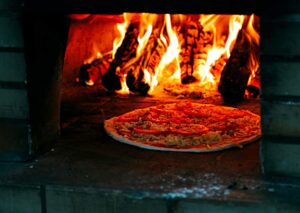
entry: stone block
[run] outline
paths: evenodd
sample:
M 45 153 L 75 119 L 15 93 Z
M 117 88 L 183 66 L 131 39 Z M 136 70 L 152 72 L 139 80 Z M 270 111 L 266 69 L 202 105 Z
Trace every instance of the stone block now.
M 29 157 L 29 130 L 27 121 L 14 120 L 10 120 L 6 121 L 0 120 L 0 161 L 23 161 L 28 159 Z
M 262 159 L 262 164 L 264 173 L 268 174 L 277 175 L 284 175 L 289 176 L 300 177 L 300 139 L 291 138 L 291 139 L 287 138 L 282 141 L 284 139 L 263 138 L 261 151 Z
M 113 197 L 107 196 L 106 197 L 104 193 L 98 192 L 92 189 L 80 190 L 73 188 L 64 187 L 46 186 L 46 202 L 47 204 L 46 209 L 47 213 L 55 213 L 59 212 L 68 213 L 90 213 L 109 212 L 113 212 L 114 208 L 114 201 Z
M 300 62 L 262 62 L 261 75 L 262 95 L 269 95 L 290 96 L 300 96 Z
M 281 212 L 286 210 L 288 212 L 298 212 L 299 208 L 295 205 L 284 208 L 282 206 L 286 205 L 283 203 L 270 202 L 265 200 L 258 200 L 254 201 L 248 200 L 243 201 L 239 198 L 236 200 L 211 200 L 207 199 L 180 201 L 177 209 L 174 213 L 190 213 L 211 212 L 234 213 L 239 213 L 244 212 L 242 213 L 263 212 Z
M 110 192 L 97 191 L 97 188 L 76 188 L 68 187 L 46 186 L 47 213 L 54 213 L 58 212 L 71 213 L 92 213 L 107 212 L 138 213 L 142 212 L 145 213 L 151 213 L 155 210 L 158 213 L 163 212 L 167 212 L 167 208 L 165 200 L 155 199 L 143 199 L 145 198 L 138 199 L 126 197 L 118 193 Z
M 116 200 L 116 212 L 129 213 L 141 213 L 139 212 L 147 213 L 151 213 L 155 211 L 155 213 L 163 213 L 168 212 L 167 209 L 167 204 L 166 200 L 160 199 L 151 199 L 147 198 L 139 199 L 135 199 L 123 197 L 118 197 Z
M 8 16 L 5 12 L 5 15 L 1 14 L 1 10 L 0 13 L 0 49 L 1 47 L 10 48 L 23 48 L 24 46 L 23 33 L 22 27 L 23 29 L 21 15 L 17 13 L 9 13 Z
M 262 18 L 261 25 L 261 55 L 272 55 L 288 57 L 295 56 L 300 56 L 300 19 L 296 18 L 294 19 L 290 18 L 282 19 L 267 20 Z
M 1 81 L 7 82 L 25 82 L 26 80 L 26 66 L 25 62 L 24 53 L 6 52 L 0 52 L 0 83 L 1 85 Z
M 292 101 L 279 101 L 274 97 L 275 100 L 271 101 L 263 99 L 261 101 L 261 105 L 262 127 L 263 135 L 277 136 L 300 137 L 300 104 L 291 100 Z M 300 141 L 299 144 L 300 146 Z
M 3 213 L 39 213 L 42 211 L 41 202 L 40 189 L 39 187 L 15 186 L 5 186 L 7 185 L 3 186 L 4 185 L 0 186 L 0 212 Z
M 29 112 L 29 108 L 27 92 L 25 89 L 0 89 L 0 118 L 6 118 L 23 119 L 27 119 L 28 117 Z

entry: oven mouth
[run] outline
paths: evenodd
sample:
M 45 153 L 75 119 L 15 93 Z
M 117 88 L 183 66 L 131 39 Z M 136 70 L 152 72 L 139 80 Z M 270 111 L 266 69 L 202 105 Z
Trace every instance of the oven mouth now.
M 104 122 L 109 119 L 137 109 L 145 108 L 161 104 L 178 103 L 186 101 L 202 104 L 211 104 L 221 106 L 229 106 L 250 111 L 256 114 L 260 115 L 259 44 L 259 17 L 253 14 L 249 15 L 185 14 L 126 13 L 125 13 L 121 14 L 72 14 L 68 16 L 71 20 L 64 64 L 62 90 L 62 106 L 61 110 L 62 134 L 69 133 L 71 128 L 83 130 L 88 134 L 89 128 L 82 127 L 80 121 L 82 117 L 79 112 L 84 112 L 82 116 L 89 115 L 91 124 L 99 123 L 102 127 Z M 98 133 L 100 142 L 106 139 L 107 132 L 102 128 Z M 84 118 L 84 125 L 88 126 L 89 118 Z
M 242 15 L 190 14 L 124 13 L 120 15 L 70 14 L 72 20 L 69 33 L 69 39 L 65 57 L 64 82 L 69 83 L 77 82 L 86 86 L 97 86 L 109 92 L 134 95 L 160 95 L 165 91 L 179 96 L 188 93 L 196 98 L 203 98 L 221 94 L 225 102 L 232 103 L 242 101 L 246 94 L 255 98 L 259 95 L 260 84 L 259 75 L 260 64 L 259 57 L 259 17 L 255 15 Z

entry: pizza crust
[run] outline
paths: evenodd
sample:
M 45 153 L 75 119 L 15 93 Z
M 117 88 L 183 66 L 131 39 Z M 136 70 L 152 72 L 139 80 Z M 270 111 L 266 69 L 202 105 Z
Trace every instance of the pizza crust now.
M 160 151 L 186 152 L 200 153 L 203 152 L 212 152 L 219 151 L 235 147 L 241 148 L 245 145 L 257 141 L 261 136 L 261 134 L 254 134 L 248 137 L 241 140 L 235 139 L 236 140 L 223 141 L 211 144 L 203 144 L 192 147 L 185 148 L 185 147 L 176 148 L 170 147 L 157 146 L 154 144 L 149 144 L 142 141 L 137 140 L 133 140 L 120 134 L 115 127 L 115 122 L 119 115 L 110 119 L 104 121 L 104 128 L 107 134 L 115 140 L 119 142 L 145 149 Z M 126 115 L 133 114 L 143 111 L 147 111 L 150 107 L 143 109 L 137 109 L 126 114 Z M 250 115 L 260 120 L 260 116 L 248 111 L 243 110 Z M 221 106 L 224 109 L 234 109 L 231 107 Z M 216 106 L 209 104 L 202 104 L 208 106 Z

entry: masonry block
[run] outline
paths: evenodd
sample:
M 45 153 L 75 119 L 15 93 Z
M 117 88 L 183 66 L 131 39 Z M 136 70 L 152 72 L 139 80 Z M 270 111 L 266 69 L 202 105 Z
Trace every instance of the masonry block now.
M 300 177 L 300 148 L 299 139 L 284 139 L 284 141 L 280 141 L 279 139 L 264 138 L 262 142 L 262 149 L 261 147 L 262 155 L 262 159 L 263 169 L 264 173 L 271 174 L 291 176 Z
M 261 211 L 261 207 L 258 205 L 254 203 L 240 202 L 229 202 L 231 201 L 226 202 L 208 201 L 203 200 L 199 201 L 180 201 L 177 209 L 176 213 L 183 213 L 212 212 L 233 213 L 237 213 L 242 212 L 246 213 L 259 212 Z
M 2 81 L 7 82 L 5 81 L 16 82 L 25 82 L 26 80 L 26 66 L 24 57 L 24 53 L 20 52 L 21 53 L 11 52 L 0 52 L 0 82 Z
M 0 47 L 13 48 L 23 48 L 24 46 L 23 34 L 22 27 L 23 29 L 22 23 L 22 19 L 21 14 L 17 13 L 9 13 L 7 16 L 7 13 L 2 14 L 1 10 L 0 13 Z
M 261 71 L 262 95 L 269 95 L 290 96 L 300 96 L 300 62 L 267 62 L 263 61 Z
M 46 201 L 47 205 L 46 208 L 48 213 L 55 213 L 59 212 L 70 213 L 90 213 L 109 212 L 113 212 L 114 206 L 114 201 L 113 197 L 108 197 L 103 193 L 96 192 L 92 189 L 87 189 L 86 191 L 82 190 L 78 190 L 70 188 L 64 187 L 46 186 Z
M 46 192 L 47 212 L 50 213 L 62 212 L 67 213 L 86 213 L 93 213 L 106 212 L 139 213 L 141 212 L 146 213 L 152 213 L 154 210 L 158 213 L 163 212 L 167 212 L 166 201 L 158 199 L 139 199 L 129 198 L 110 192 L 109 194 L 105 192 L 98 191 L 95 189 L 90 188 L 82 189 L 52 186 L 46 186 Z
M 24 89 L 0 89 L 0 118 L 4 118 L 23 119 L 27 119 L 28 117 L 29 111 L 28 100 L 27 91 Z
M 151 213 L 155 211 L 155 213 L 163 213 L 168 212 L 167 208 L 167 204 L 166 200 L 160 199 L 151 199 L 147 198 L 139 199 L 135 199 L 123 197 L 118 197 L 116 201 L 116 212 L 129 213 L 141 213 L 139 212 L 147 213 Z
M 0 161 L 24 161 L 29 159 L 29 130 L 27 121 L 17 120 L 10 120 L 6 121 L 0 120 Z
M 291 56 L 300 55 L 300 38 L 299 40 L 300 32 L 300 15 L 294 17 L 293 19 L 289 16 L 285 16 L 281 19 L 277 18 L 266 20 L 266 18 L 262 18 L 261 25 L 261 53 L 264 55 L 276 55 L 289 57 Z
M 3 213 L 39 213 L 42 211 L 41 202 L 40 190 L 39 187 L 15 186 L 0 186 L 0 212 Z
M 285 102 L 275 101 L 277 100 L 271 101 L 261 100 L 262 126 L 263 135 L 280 136 L 296 137 L 300 137 L 300 104 L 296 102 L 290 101 Z M 300 140 L 299 145 L 300 147 Z

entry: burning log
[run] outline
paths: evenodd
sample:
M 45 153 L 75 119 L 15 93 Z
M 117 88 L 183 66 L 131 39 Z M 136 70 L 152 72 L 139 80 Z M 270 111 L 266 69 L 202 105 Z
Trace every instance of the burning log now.
M 149 84 L 145 82 L 145 76 L 144 71 L 147 70 L 152 76 L 155 75 L 156 69 L 161 61 L 162 57 L 166 50 L 166 46 L 163 44 L 159 38 L 159 29 L 155 29 L 151 35 L 148 41 L 142 56 L 139 59 L 139 60 L 132 69 L 128 72 L 126 80 L 126 83 L 130 91 L 134 93 L 138 93 L 142 95 L 146 95 L 148 92 L 150 88 Z
M 80 68 L 79 81 L 85 85 L 92 86 L 102 79 L 103 73 L 105 73 L 107 70 L 110 64 L 110 60 L 111 56 L 110 54 L 103 57 L 99 58 L 98 58 L 87 64 L 83 64 Z
M 147 46 L 147 50 L 148 50 L 145 56 L 144 57 L 146 63 L 145 64 L 146 69 L 152 74 L 154 75 L 155 73 L 155 71 L 159 64 L 162 58 L 164 53 L 165 53 L 167 48 L 162 42 L 159 37 L 159 31 L 160 30 L 156 29 L 150 38 Z
M 121 77 L 126 74 L 126 71 L 123 69 L 124 65 L 128 63 L 131 59 L 135 58 L 136 54 L 136 50 L 138 46 L 138 42 L 137 37 L 138 39 L 139 24 L 137 23 L 131 23 L 128 28 L 123 41 L 121 45 L 118 49 L 115 55 L 114 59 L 110 65 L 108 70 L 103 76 L 102 80 L 103 86 L 107 89 L 111 91 L 119 90 L 122 88 L 121 83 Z
M 213 33 L 209 31 L 204 31 L 202 25 L 198 22 L 192 22 L 188 25 L 184 26 L 182 33 L 183 40 L 184 40 L 183 44 L 181 48 L 182 50 L 180 54 L 181 58 L 180 66 L 182 71 L 181 76 L 181 83 L 186 84 L 192 83 L 200 79 L 195 76 L 195 72 L 205 65 L 208 52 L 209 49 L 211 49 L 213 42 Z
M 247 87 L 246 90 L 246 96 L 248 96 L 250 98 L 257 98 L 260 94 L 260 77 L 259 70 L 258 68 L 257 72 L 256 72 L 254 77 L 252 76 L 250 80 L 250 82 Z
M 144 72 L 140 69 L 139 68 L 136 70 L 130 70 L 126 78 L 126 84 L 127 84 L 130 91 L 134 93 L 138 93 L 142 95 L 146 95 L 148 92 L 150 88 L 149 84 L 145 83 L 143 79 L 144 79 Z
M 225 67 L 227 60 L 227 58 L 224 53 L 215 63 L 211 68 L 210 72 L 215 76 L 219 76 L 219 74 L 223 69 Z M 217 81 L 219 82 L 219 78 Z
M 250 77 L 251 71 L 248 67 L 248 64 L 250 56 L 250 42 L 245 35 L 245 30 L 241 29 L 237 37 L 235 45 L 231 53 L 231 55 L 226 64 L 221 74 L 220 81 L 219 80 L 218 90 L 221 94 L 225 102 L 231 103 L 235 103 L 244 100 L 245 91 L 246 89 L 249 77 Z
M 212 49 L 214 36 L 213 32 L 204 30 L 205 29 L 201 29 L 198 39 L 196 41 L 196 45 L 194 49 L 193 48 L 194 53 L 193 55 L 194 59 L 194 63 L 193 66 L 194 72 L 198 73 L 199 75 L 199 71 L 204 68 L 205 65 L 207 60 L 208 51 L 211 49 Z M 193 75 L 197 78 L 197 76 Z
M 199 36 L 199 32 L 202 28 L 202 26 L 201 25 L 194 22 L 192 22 L 188 25 L 183 26 L 182 31 L 181 37 L 182 37 L 184 42 L 182 44 L 180 55 L 181 80 L 182 84 L 187 84 L 195 82 L 197 80 L 193 75 L 193 71 L 194 57 L 193 53 L 194 53 L 193 49 L 194 49 L 196 45 L 196 41 Z

